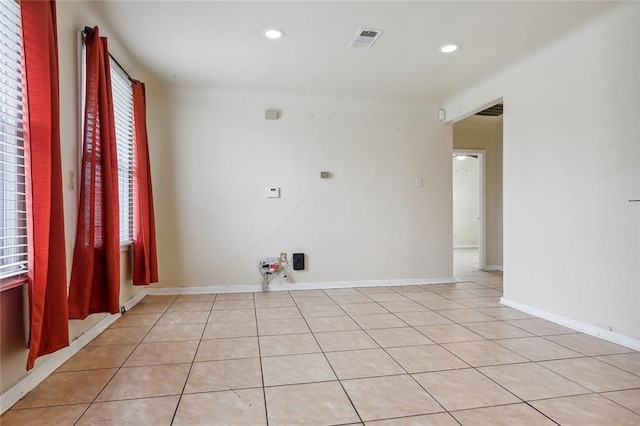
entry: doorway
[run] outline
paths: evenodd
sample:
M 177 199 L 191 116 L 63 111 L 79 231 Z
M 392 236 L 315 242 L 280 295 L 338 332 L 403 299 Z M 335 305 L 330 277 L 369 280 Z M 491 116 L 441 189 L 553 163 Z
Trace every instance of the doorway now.
M 470 272 L 484 269 L 486 264 L 485 209 L 486 202 L 485 193 L 485 150 L 478 150 L 454 149 L 452 157 L 453 205 L 453 231 L 454 271 L 456 276 L 463 275 Z

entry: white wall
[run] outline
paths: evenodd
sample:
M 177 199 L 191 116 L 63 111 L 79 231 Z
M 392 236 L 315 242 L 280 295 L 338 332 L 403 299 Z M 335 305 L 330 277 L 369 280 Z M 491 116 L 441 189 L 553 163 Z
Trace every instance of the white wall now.
M 457 157 L 453 157 L 452 161 L 453 165 L 453 244 L 454 248 L 478 248 L 479 202 L 479 162 L 478 158 L 468 156 L 461 160 Z
M 281 252 L 303 252 L 307 254 L 307 269 L 290 274 L 295 282 L 324 282 L 364 280 L 447 278 L 452 276 L 451 167 L 451 126 L 437 122 L 437 106 L 357 100 L 301 97 L 259 93 L 220 92 L 175 92 L 172 101 L 172 166 L 164 171 L 174 183 L 162 190 L 175 201 L 170 209 L 158 212 L 159 219 L 161 284 L 165 286 L 197 286 L 258 284 L 262 281 L 256 265 L 261 257 L 276 256 Z M 263 194 L 267 186 L 281 187 L 281 199 L 266 199 Z M 280 120 L 265 120 L 266 108 L 278 108 L 283 114 Z M 332 179 L 320 179 L 320 171 L 332 172 Z M 416 176 L 423 177 L 423 186 L 415 187 Z
M 640 3 L 628 3 L 617 7 L 614 11 L 468 91 L 448 99 L 444 104 L 449 116 L 455 120 L 501 97 L 504 101 L 504 214 L 505 298 L 635 338 L 640 338 L 640 204 L 628 203 L 629 199 L 640 197 L 640 34 Z
M 107 25 L 93 10 L 94 4 L 90 2 L 58 1 L 57 6 L 60 88 L 60 114 L 62 167 L 64 187 L 64 207 L 67 265 L 67 280 L 70 277 L 77 217 L 77 192 L 68 191 L 69 173 L 77 170 L 80 145 L 78 139 L 79 120 L 80 114 L 78 104 L 79 74 L 79 35 L 84 26 L 100 26 L 101 35 L 109 38 L 109 49 L 131 75 L 147 83 L 148 111 L 148 127 L 153 177 L 162 184 L 160 168 L 166 161 L 163 157 L 166 134 L 164 127 L 168 121 L 164 117 L 166 102 L 166 90 L 162 84 L 153 79 L 153 76 L 137 65 L 136 61 L 128 55 L 124 45 L 115 38 Z M 23 318 L 23 289 L 19 287 L 0 293 L 0 310 L 2 314 L 2 324 L 0 338 L 1 355 L 0 372 L 0 391 L 4 392 L 26 374 L 27 349 L 26 345 Z M 141 288 L 131 286 L 131 265 L 129 251 L 121 252 L 121 304 L 132 298 Z M 106 314 L 94 314 L 83 320 L 70 321 L 70 339 L 75 339 L 106 316 Z M 166 201 L 160 190 L 156 202 L 162 206 Z M 46 356 L 38 359 L 36 367 L 45 360 Z
M 502 196 L 503 192 L 502 161 L 503 151 L 502 144 L 503 120 L 502 116 L 497 117 L 473 115 L 453 124 L 453 149 L 476 149 L 485 151 L 485 249 L 486 265 L 503 266 L 503 213 Z

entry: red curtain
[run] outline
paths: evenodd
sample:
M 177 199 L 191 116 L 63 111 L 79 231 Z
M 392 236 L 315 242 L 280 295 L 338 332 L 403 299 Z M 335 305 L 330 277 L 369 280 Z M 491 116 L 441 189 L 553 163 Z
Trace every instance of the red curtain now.
M 81 166 L 80 197 L 76 237 L 69 293 L 69 319 L 83 319 L 93 313 L 104 312 L 119 313 L 120 268 L 118 182 L 115 128 L 107 38 L 99 37 L 99 29 L 95 27 L 92 34 L 86 35 L 86 88 L 83 149 Z
M 133 213 L 134 217 L 133 234 L 133 285 L 145 285 L 158 282 L 158 275 L 154 213 L 151 174 L 149 158 L 146 122 L 146 96 L 144 83 L 134 80 L 133 85 L 134 133 L 134 206 Z
M 56 2 L 52 1 L 21 1 L 25 91 L 26 102 L 24 107 L 25 129 L 25 148 L 29 261 L 29 299 L 30 327 L 29 350 L 27 369 L 33 368 L 36 358 L 69 345 L 68 324 L 65 244 L 62 187 L 59 121 L 58 53 L 57 46 Z

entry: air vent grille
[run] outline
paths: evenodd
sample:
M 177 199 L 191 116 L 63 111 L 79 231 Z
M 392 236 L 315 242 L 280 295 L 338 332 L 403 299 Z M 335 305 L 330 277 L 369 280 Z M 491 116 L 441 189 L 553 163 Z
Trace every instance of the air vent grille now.
M 351 48 L 366 49 L 370 49 L 380 36 L 383 32 L 382 30 L 368 29 L 360 28 L 356 33 L 354 37 L 350 43 L 348 47 Z
M 477 115 L 484 116 L 499 116 L 503 114 L 503 104 L 497 104 L 493 106 L 479 112 L 475 114 Z

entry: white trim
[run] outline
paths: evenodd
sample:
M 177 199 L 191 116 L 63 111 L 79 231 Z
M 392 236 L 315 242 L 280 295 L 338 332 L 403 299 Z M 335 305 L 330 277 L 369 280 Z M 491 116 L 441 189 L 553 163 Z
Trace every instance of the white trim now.
M 51 374 L 94 339 L 98 336 L 119 318 L 122 314 L 113 314 L 106 317 L 71 342 L 69 346 L 59 350 L 50 355 L 40 364 L 38 364 L 19 381 L 0 396 L 0 415 L 5 412 L 48 377 Z M 123 305 L 125 310 L 129 310 L 144 298 L 147 293 L 147 288 L 143 290 Z
M 456 249 L 478 249 L 478 245 L 454 245 L 453 248 Z
M 453 149 L 453 154 L 474 155 L 478 157 L 479 163 L 479 209 L 478 213 L 479 217 L 478 226 L 478 259 L 479 269 L 485 269 L 486 263 L 486 150 L 482 149 Z
M 384 280 L 344 281 L 328 282 L 290 283 L 285 282 L 281 283 L 272 283 L 269 287 L 271 291 L 308 290 L 315 290 L 339 288 L 390 286 L 421 285 L 452 283 L 456 282 L 454 277 L 442 278 L 406 279 Z M 146 291 L 148 295 L 202 294 L 233 293 L 250 292 L 262 292 L 262 287 L 258 284 L 253 284 L 249 285 L 231 285 L 217 286 L 195 287 L 162 287 L 150 288 Z
M 501 265 L 488 265 L 482 270 L 487 271 L 499 271 L 503 272 L 504 270 L 503 266 Z
M 573 319 L 549 312 L 518 302 L 501 297 L 500 303 L 521 311 L 550 321 L 555 323 L 611 342 L 620 345 L 636 350 L 640 350 L 640 339 L 633 338 L 625 335 L 578 321 Z

